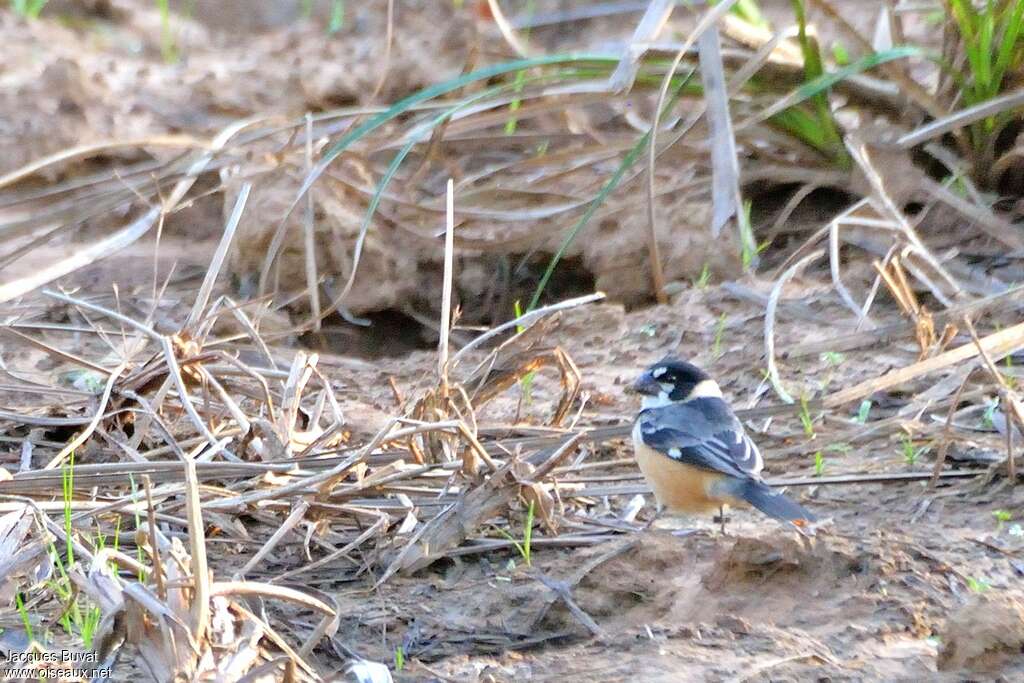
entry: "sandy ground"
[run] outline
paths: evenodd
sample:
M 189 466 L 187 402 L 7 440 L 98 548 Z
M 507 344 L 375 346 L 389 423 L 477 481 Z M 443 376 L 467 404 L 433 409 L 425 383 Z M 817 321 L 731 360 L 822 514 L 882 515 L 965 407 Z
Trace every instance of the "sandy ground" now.
M 926 483 L 811 486 L 790 491 L 826 522 L 814 539 L 804 539 L 753 512 L 733 511 L 725 537 L 709 519 L 683 519 L 596 546 L 573 550 L 535 548 L 532 569 L 507 567 L 508 555 L 471 556 L 381 589 L 379 623 L 367 625 L 358 592 L 352 593 L 351 631 L 369 641 L 368 630 L 389 634 L 377 656 L 387 659 L 399 641 L 430 665 L 407 680 L 429 680 L 432 671 L 460 680 L 629 680 L 793 681 L 816 680 L 1014 680 L 1024 673 L 1020 620 L 1021 530 L 992 516 L 999 509 L 1019 515 L 1024 494 L 998 478 L 984 486 L 973 480 L 929 491 Z M 559 341 L 578 361 L 593 399 L 580 421 L 593 424 L 633 412 L 635 405 L 620 390 L 638 368 L 671 350 L 712 368 L 739 406 L 746 407 L 758 385 L 759 321 L 754 311 L 713 290 L 686 292 L 671 305 L 628 314 L 609 306 L 577 314 Z M 843 438 L 827 425 L 808 439 L 796 419 L 776 419 L 758 439 L 766 454 L 768 476 L 813 474 L 813 452 L 825 450 L 825 473 L 931 471 L 934 448 L 912 466 L 905 462 L 895 435 L 869 439 L 835 451 L 828 446 Z M 849 353 L 835 372 L 817 357 L 784 367 L 786 381 L 814 383 L 831 373 L 836 384 L 852 383 L 883 363 L 906 363 L 912 356 L 897 348 L 883 357 L 869 349 Z M 600 627 L 595 638 L 539 580 L 539 574 L 569 583 L 575 604 Z M 788 320 L 780 333 L 781 346 L 837 333 L 836 327 Z M 591 513 L 614 522 L 627 497 L 592 500 Z M 715 361 L 711 352 L 718 317 L 727 310 L 730 323 L 724 355 Z M 630 456 L 628 444 L 612 442 L 594 452 L 593 461 Z M 517 651 L 483 656 L 485 632 L 506 647 L 518 640 Z M 472 654 L 435 658 L 464 647 L 473 640 Z M 693 535 L 673 536 L 672 527 L 700 530 Z M 681 345 L 674 344 L 680 326 L 688 332 Z M 983 449 L 983 443 L 964 442 L 964 449 Z M 875 408 L 874 420 L 894 411 Z

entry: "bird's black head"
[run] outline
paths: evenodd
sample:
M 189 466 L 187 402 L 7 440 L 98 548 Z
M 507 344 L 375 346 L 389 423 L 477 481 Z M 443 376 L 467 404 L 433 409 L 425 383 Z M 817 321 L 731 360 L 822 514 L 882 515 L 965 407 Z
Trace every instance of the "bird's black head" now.
M 706 372 L 691 363 L 674 358 L 668 357 L 648 367 L 633 384 L 633 390 L 644 396 L 644 407 L 688 400 L 704 396 L 721 396 L 718 386 Z

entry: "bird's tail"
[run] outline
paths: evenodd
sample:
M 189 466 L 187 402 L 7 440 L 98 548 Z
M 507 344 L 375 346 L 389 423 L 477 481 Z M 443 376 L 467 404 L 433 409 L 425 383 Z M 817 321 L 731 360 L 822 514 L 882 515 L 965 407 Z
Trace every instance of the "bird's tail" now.
M 737 496 L 741 498 L 765 514 L 776 519 L 798 523 L 815 521 L 815 516 L 803 507 L 761 481 L 748 480 L 740 484 Z

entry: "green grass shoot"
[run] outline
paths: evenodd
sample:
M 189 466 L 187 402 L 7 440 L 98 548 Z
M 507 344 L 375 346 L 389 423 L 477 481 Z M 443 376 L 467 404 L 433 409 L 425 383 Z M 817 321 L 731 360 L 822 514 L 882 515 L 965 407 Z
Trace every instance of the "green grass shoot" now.
M 506 122 L 504 130 L 506 135 L 511 135 L 515 133 L 517 128 L 518 120 L 514 115 L 521 105 L 521 99 L 515 98 L 509 104 L 509 111 L 511 115 Z M 525 79 L 525 71 L 520 71 L 515 75 L 514 87 L 516 92 L 521 92 L 523 87 L 523 83 Z
M 744 271 L 749 271 L 755 264 L 757 255 L 767 247 L 769 243 L 757 244 L 752 225 L 751 218 L 752 202 L 745 199 L 737 217 L 741 241 L 741 260 Z
M 15 598 L 16 606 L 27 635 L 30 641 L 34 641 L 35 640 L 29 616 L 21 592 L 15 592 Z
M 821 145 L 820 150 L 825 152 L 832 161 L 841 168 L 849 168 L 850 160 L 842 140 L 842 135 L 831 109 L 827 90 L 823 90 L 809 98 L 814 114 L 814 121 L 821 136 Z M 812 82 L 825 74 L 819 45 L 816 39 L 808 33 L 804 0 L 791 0 L 798 27 L 798 38 L 804 62 L 804 83 Z
M 927 446 L 915 446 L 913 439 L 909 434 L 904 434 L 901 438 L 901 449 L 905 463 L 909 466 L 914 466 L 921 454 L 926 450 Z
M 1024 29 L 1024 4 L 1018 0 L 990 0 L 978 4 L 970 0 L 948 0 L 945 4 L 958 32 L 967 60 L 966 71 L 952 74 L 960 83 L 964 105 L 969 107 L 991 99 L 1001 94 L 1006 86 L 1012 82 L 1014 73 L 1024 62 L 1024 40 L 1020 40 Z M 990 138 L 1009 117 L 1020 115 L 1010 110 L 977 122 L 969 127 L 974 150 L 981 151 L 988 145 Z
M 995 414 L 999 406 L 999 400 L 995 399 L 987 404 L 982 416 L 982 426 L 986 429 L 991 430 L 995 430 L 995 424 L 994 422 Z
M 510 116 L 505 125 L 504 131 L 506 135 L 512 135 L 516 132 L 518 121 L 514 114 L 521 106 L 521 98 L 515 98 L 509 104 L 509 108 Z M 513 87 L 516 93 L 522 92 L 524 81 L 525 83 L 526 71 L 518 71 L 515 75 Z M 527 19 L 532 18 L 535 10 L 535 0 L 527 0 L 525 11 L 525 15 Z M 529 28 L 522 30 L 523 39 L 529 38 Z
M 840 366 L 845 360 L 845 356 L 841 353 L 832 351 L 828 351 L 821 354 L 821 359 L 828 363 L 831 366 Z
M 169 0 L 155 0 L 160 16 L 160 36 L 161 54 L 164 61 L 169 64 L 176 63 L 179 58 L 179 53 L 176 39 L 171 22 L 171 13 Z
M 508 540 L 512 542 L 527 567 L 532 566 L 532 533 L 534 521 L 534 502 L 531 501 L 526 511 L 525 516 L 522 541 L 516 540 L 513 536 L 503 529 L 497 528 L 498 532 Z
M 1013 515 L 1010 511 L 1002 509 L 998 509 L 991 512 L 996 521 L 996 531 L 1000 532 L 1005 524 L 1013 519 Z
M 52 576 L 47 582 L 50 589 L 65 607 L 57 621 L 69 635 L 80 637 L 85 647 L 91 649 L 93 637 L 101 617 L 99 607 L 79 597 L 69 577 L 69 572 L 76 564 L 73 547 L 72 508 L 74 489 L 74 451 L 69 456 L 68 461 L 62 465 L 61 472 L 64 530 L 67 539 L 65 556 L 59 553 L 53 541 L 48 546 L 49 553 L 58 571 L 56 576 Z M 99 533 L 96 540 L 98 547 L 102 547 L 106 539 Z
M 524 402 L 528 407 L 532 402 L 532 386 L 536 373 L 532 371 L 523 376 L 520 382 Z M 524 314 L 519 300 L 514 301 L 514 313 L 517 318 Z M 517 325 L 517 332 L 520 333 L 524 332 L 526 328 L 521 325 Z
M 523 539 L 521 553 L 525 562 L 528 567 L 532 565 L 531 556 L 532 558 L 532 534 L 534 519 L 534 502 L 530 501 L 527 511 L 523 534 Z
M 825 461 L 822 450 L 817 450 L 814 455 L 814 475 L 820 478 L 823 474 L 825 469 Z
M 62 491 L 63 509 L 65 533 L 68 540 L 66 545 L 67 561 L 68 567 L 71 567 L 75 561 L 72 541 L 72 505 L 74 486 L 74 452 L 72 451 L 67 462 L 62 465 Z
M 848 51 L 844 44 L 840 41 L 836 41 L 832 46 L 832 52 L 833 58 L 837 65 L 842 66 L 848 65 L 850 62 L 850 56 Z
M 402 645 L 398 645 L 395 649 L 394 654 L 394 667 L 397 672 L 401 672 L 405 666 L 405 658 L 404 649 Z
M 345 0 L 332 0 L 330 17 L 327 31 L 330 36 L 338 32 L 344 27 L 346 10 Z
M 694 283 L 695 288 L 703 290 L 706 289 L 710 281 L 711 276 L 710 265 L 707 261 L 703 265 L 702 270 L 698 279 Z
M 38 18 L 42 10 L 49 0 L 11 0 L 11 9 L 18 15 L 27 19 L 34 19 Z
M 764 17 L 756 0 L 738 0 L 730 11 L 751 25 L 762 28 L 770 28 L 770 24 Z
M 866 424 L 869 417 L 872 406 L 872 402 L 868 399 L 864 399 L 859 406 L 857 414 L 854 419 L 860 424 Z
M 712 359 L 718 359 L 722 354 L 722 344 L 727 318 L 726 313 L 722 313 L 719 318 L 716 324 L 714 339 L 712 349 Z
M 968 586 L 971 591 L 977 593 L 985 593 L 992 585 L 984 578 L 980 579 L 973 577 L 966 577 Z
M 799 417 L 805 435 L 809 438 L 815 438 L 815 433 L 813 419 L 809 411 L 809 403 L 806 396 L 801 396 L 800 401 L 800 410 Z
M 828 364 L 828 371 L 824 379 L 820 384 L 823 393 L 831 383 L 837 370 L 845 360 L 845 356 L 837 352 L 829 351 L 821 354 L 820 358 Z
M 138 489 L 133 475 L 130 471 L 128 474 L 131 491 L 131 496 L 134 507 L 135 529 L 137 533 L 143 529 L 138 503 L 139 502 Z M 145 555 L 141 546 L 137 546 L 136 550 L 137 560 L 140 566 L 145 566 Z M 146 578 L 144 570 L 139 570 L 138 580 L 145 584 Z

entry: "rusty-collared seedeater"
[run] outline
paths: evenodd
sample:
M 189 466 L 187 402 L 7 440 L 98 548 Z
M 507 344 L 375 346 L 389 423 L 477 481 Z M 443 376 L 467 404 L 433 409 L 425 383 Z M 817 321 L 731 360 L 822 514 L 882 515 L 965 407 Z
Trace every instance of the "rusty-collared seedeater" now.
M 644 371 L 631 388 L 643 397 L 641 410 L 636 419 L 632 434 L 637 461 L 657 500 L 659 509 L 684 513 L 705 512 L 726 506 L 752 506 L 768 516 L 802 526 L 815 519 L 811 513 L 765 483 L 760 474 L 763 464 L 761 454 L 724 398 L 718 385 L 707 373 L 689 362 L 667 357 Z

